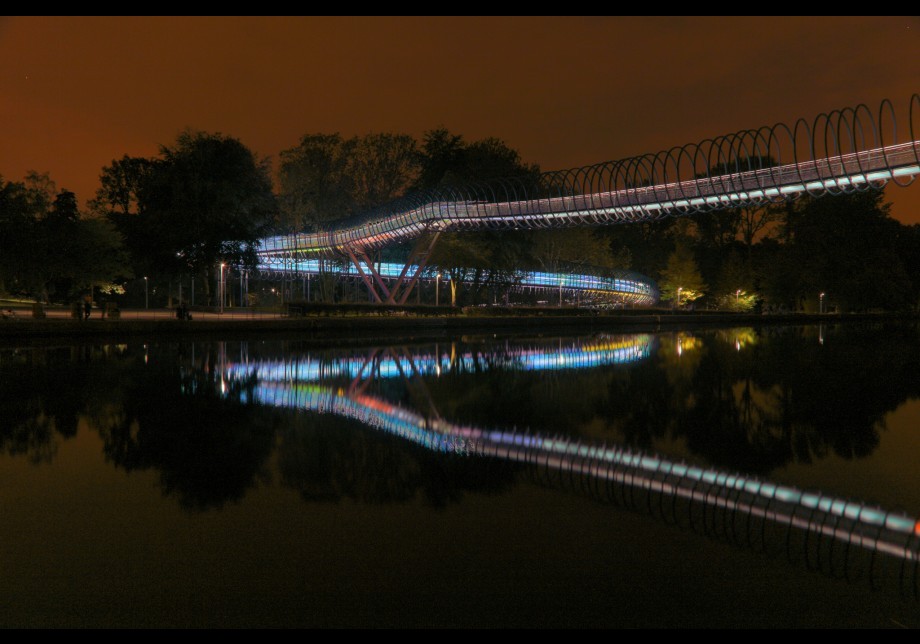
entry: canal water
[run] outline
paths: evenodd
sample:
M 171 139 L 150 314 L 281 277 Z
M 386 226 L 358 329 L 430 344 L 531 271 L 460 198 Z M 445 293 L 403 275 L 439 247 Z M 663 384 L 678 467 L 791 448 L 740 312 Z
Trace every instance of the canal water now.
M 484 335 L 320 346 L 292 335 L 229 341 L 131 341 L 121 344 L 36 343 L 0 346 L 0 627 L 626 627 L 661 628 L 920 627 L 920 334 L 914 325 L 864 324 L 576 335 Z

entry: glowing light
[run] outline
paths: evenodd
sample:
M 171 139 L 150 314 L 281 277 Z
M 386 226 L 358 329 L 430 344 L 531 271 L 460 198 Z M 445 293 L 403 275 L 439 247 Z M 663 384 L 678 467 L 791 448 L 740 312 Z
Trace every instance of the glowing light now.
M 565 287 L 574 290 L 613 294 L 635 304 L 644 305 L 654 304 L 657 300 L 656 288 L 650 279 L 622 270 L 623 276 L 615 277 L 607 277 L 592 275 L 562 275 L 558 273 L 536 271 L 523 273 L 516 284 L 522 287 L 560 287 L 560 282 L 564 282 Z M 257 268 L 262 271 L 287 273 L 291 271 L 307 275 L 318 274 L 324 271 L 352 277 L 360 276 L 355 265 L 333 266 L 326 265 L 324 270 L 319 259 L 305 260 L 296 260 L 281 264 L 269 256 L 261 254 Z M 375 263 L 374 267 L 381 277 L 393 279 L 398 278 L 405 269 L 408 274 L 413 274 L 420 268 L 416 265 L 410 265 L 407 270 L 403 264 L 388 262 Z M 439 273 L 441 279 L 449 281 L 449 275 Z M 483 278 L 489 278 L 489 271 L 485 271 Z M 436 289 L 440 288 L 437 280 Z M 426 279 L 439 279 L 434 277 Z
M 449 362 L 443 360 L 444 354 L 424 354 L 379 360 L 374 356 L 341 357 L 331 361 L 311 359 L 230 363 L 222 366 L 219 379 L 221 396 L 238 389 L 233 382 L 245 382 L 252 387 L 246 398 L 254 403 L 343 415 L 436 451 L 491 456 L 524 463 L 537 463 L 572 474 L 596 477 L 710 505 L 733 512 L 747 513 L 791 526 L 819 532 L 823 536 L 866 548 L 878 549 L 916 561 L 920 558 L 915 544 L 905 543 L 904 535 L 920 535 L 920 519 L 847 500 L 753 478 L 740 474 L 667 461 L 658 455 L 560 438 L 552 438 L 503 429 L 487 429 L 457 425 L 439 418 L 430 418 L 372 395 L 351 393 L 342 386 L 331 388 L 313 384 L 309 381 L 363 373 L 368 363 L 380 364 L 382 373 L 435 373 L 494 365 L 528 364 L 532 368 L 555 368 L 559 363 L 574 364 L 585 358 L 608 360 L 631 359 L 648 355 L 649 336 L 614 336 L 551 348 L 524 348 L 487 355 L 472 352 L 460 353 L 452 345 Z M 681 336 L 677 347 L 696 340 L 693 336 Z M 846 518 L 853 526 L 844 527 L 831 517 Z
M 499 430 L 487 430 L 455 425 L 440 419 L 430 419 L 391 403 L 365 395 L 347 397 L 341 388 L 335 391 L 311 385 L 279 383 L 256 383 L 253 392 L 253 401 L 274 406 L 307 409 L 349 417 L 435 451 L 498 457 L 513 461 L 536 463 L 566 472 L 605 478 L 663 494 L 715 505 L 733 513 L 752 514 L 778 523 L 813 531 L 829 538 L 898 556 L 909 561 L 917 561 L 918 554 L 902 535 L 920 535 L 920 522 L 915 518 L 865 506 L 855 501 L 835 498 L 730 473 L 669 462 L 659 457 L 616 447 L 612 448 Z M 834 522 L 820 516 L 844 516 L 855 523 L 844 531 Z M 602 460 L 609 463 L 606 469 L 595 467 L 593 463 Z M 796 508 L 807 508 L 809 521 L 802 523 L 803 512 Z M 866 538 L 865 526 L 873 527 L 870 538 Z M 736 491 L 729 495 L 719 492 L 718 488 Z M 768 501 L 769 515 L 764 513 L 763 501 Z M 700 490 L 699 482 L 710 484 L 708 489 Z M 670 476 L 666 485 L 661 478 L 662 473 Z
M 264 256 L 287 251 L 328 255 L 347 247 L 377 248 L 415 237 L 425 230 L 447 231 L 492 228 L 527 228 L 551 223 L 555 225 L 584 225 L 586 217 L 598 224 L 597 216 L 609 221 L 643 221 L 662 213 L 691 214 L 693 209 L 730 207 L 777 197 L 793 197 L 803 192 L 824 192 L 888 181 L 892 178 L 912 177 L 920 173 L 916 158 L 915 141 L 821 159 L 651 186 L 604 190 L 590 194 L 490 203 L 483 201 L 437 201 L 384 214 L 345 223 L 341 228 L 318 233 L 300 233 L 261 240 L 260 254 Z M 675 199 L 671 196 L 694 194 L 701 196 Z M 720 194 L 706 194 L 714 191 L 724 191 Z

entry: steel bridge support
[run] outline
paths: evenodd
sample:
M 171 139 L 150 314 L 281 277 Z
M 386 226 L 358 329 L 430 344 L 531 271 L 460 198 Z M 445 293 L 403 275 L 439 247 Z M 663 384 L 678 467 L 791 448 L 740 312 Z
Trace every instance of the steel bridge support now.
M 345 248 L 344 252 L 355 267 L 362 280 L 377 303 L 404 305 L 413 290 L 417 285 L 440 235 L 439 230 L 429 238 L 421 237 L 417 240 L 401 272 L 393 286 L 389 288 L 384 278 L 375 267 L 374 263 L 363 248 Z M 409 270 L 415 264 L 415 271 L 409 277 Z
M 362 361 L 361 367 L 347 388 L 348 396 L 353 399 L 366 394 L 369 384 L 378 376 L 381 363 L 387 357 L 392 359 L 410 395 L 418 406 L 427 408 L 426 422 L 432 419 L 441 420 L 441 416 L 410 352 L 406 346 L 397 347 L 384 349 L 378 348 L 373 349 Z M 409 374 L 402 364 L 403 360 L 409 366 Z

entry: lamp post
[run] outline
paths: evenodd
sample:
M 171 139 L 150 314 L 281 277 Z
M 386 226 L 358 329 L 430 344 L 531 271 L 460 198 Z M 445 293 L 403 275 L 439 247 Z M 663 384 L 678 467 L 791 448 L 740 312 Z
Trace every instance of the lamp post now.
M 149 309 L 148 288 L 148 280 L 147 276 L 144 276 L 145 284 L 145 310 Z
M 560 279 L 559 286 L 559 307 L 561 308 L 563 305 L 563 284 L 564 280 Z
M 682 287 L 678 287 L 677 291 L 677 295 L 676 308 L 679 309 L 680 305 L 680 296 L 682 289 Z
M 436 307 L 439 306 L 439 286 L 440 276 L 441 278 L 440 272 L 436 272 Z
M 225 265 L 226 264 L 222 263 L 220 265 L 219 295 L 220 301 L 219 308 L 219 312 L 222 313 L 224 305 L 224 278 L 223 273 Z
M 741 290 L 742 289 L 738 289 L 737 291 L 736 289 L 736 306 L 737 306 L 739 302 L 739 298 Z
M 819 314 L 823 314 L 824 312 L 824 300 L 825 294 L 826 293 L 822 292 L 819 295 Z

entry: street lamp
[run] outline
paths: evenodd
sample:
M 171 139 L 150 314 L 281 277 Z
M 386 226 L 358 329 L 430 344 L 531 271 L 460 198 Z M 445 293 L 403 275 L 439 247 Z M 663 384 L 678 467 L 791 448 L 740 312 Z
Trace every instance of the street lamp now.
M 149 309 L 148 288 L 148 280 L 147 276 L 144 276 L 145 284 L 145 309 Z
M 219 297 L 220 299 L 219 310 L 221 314 L 223 312 L 224 302 L 224 280 L 223 273 L 225 265 L 224 263 L 220 263 Z
M 676 308 L 678 308 L 679 310 L 680 304 L 680 296 L 682 289 L 682 287 L 678 287 L 677 291 L 677 295 Z
M 819 314 L 823 314 L 824 312 L 824 306 L 823 302 L 824 302 L 825 293 L 821 292 L 819 295 Z
M 437 274 L 436 272 L 436 306 L 439 306 L 439 281 L 441 276 L 439 271 Z
M 560 279 L 559 286 L 559 307 L 561 308 L 563 305 L 563 286 L 564 280 Z
M 741 290 L 742 289 L 738 289 L 737 291 L 736 289 L 736 306 L 737 306 L 739 302 L 739 298 Z

